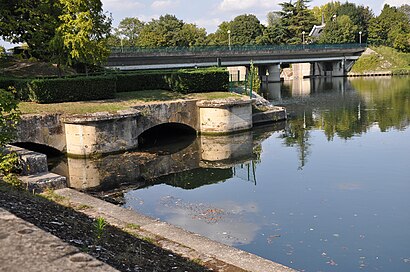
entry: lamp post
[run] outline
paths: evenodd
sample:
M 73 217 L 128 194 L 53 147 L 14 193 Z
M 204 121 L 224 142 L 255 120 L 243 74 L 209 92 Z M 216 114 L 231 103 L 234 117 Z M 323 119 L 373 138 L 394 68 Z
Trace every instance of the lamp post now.
M 359 44 L 363 43 L 362 42 L 362 31 L 359 31 Z
M 229 50 L 231 50 L 231 30 L 229 30 L 227 31 L 228 35 L 228 42 Z
M 305 44 L 305 33 L 307 32 L 303 31 L 302 32 L 302 44 Z

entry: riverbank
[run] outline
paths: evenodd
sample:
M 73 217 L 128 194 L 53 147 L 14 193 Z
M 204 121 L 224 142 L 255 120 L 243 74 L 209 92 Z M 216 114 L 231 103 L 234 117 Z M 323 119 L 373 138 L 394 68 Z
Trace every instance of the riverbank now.
M 366 50 L 355 63 L 352 68 L 348 75 L 349 76 L 374 76 L 397 75 L 410 75 L 410 53 L 406 53 L 400 52 L 392 48 L 384 46 L 375 47 L 371 46 L 366 49 Z

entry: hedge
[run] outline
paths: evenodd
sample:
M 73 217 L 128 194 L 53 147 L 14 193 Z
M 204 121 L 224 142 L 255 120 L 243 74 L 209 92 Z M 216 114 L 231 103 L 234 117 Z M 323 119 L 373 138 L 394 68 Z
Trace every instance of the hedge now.
M 10 90 L 8 89 L 13 87 L 16 91 L 15 98 L 20 100 L 25 101 L 29 100 L 29 94 L 28 83 L 31 79 L 26 79 L 10 77 L 0 77 L 0 89 Z
M 169 86 L 171 90 L 183 93 L 207 92 L 220 91 L 229 91 L 229 74 L 227 70 L 223 69 L 214 69 L 206 69 L 184 70 L 180 70 L 176 73 L 167 76 L 167 81 Z
M 70 78 L 48 79 L 40 79 L 32 80 L 29 84 L 30 98 L 33 102 L 44 103 L 53 103 L 75 101 L 84 101 L 104 99 L 110 99 L 115 97 L 116 87 L 116 78 L 111 76 L 97 76 L 95 77 L 82 77 Z
M 209 69 L 178 70 L 164 71 L 147 71 L 117 74 L 117 92 L 126 92 L 142 90 L 148 90 L 159 89 L 170 90 L 183 93 L 221 91 L 228 91 L 229 85 L 229 75 L 226 69 L 220 69 L 213 68 Z
M 177 72 L 175 71 L 155 71 L 149 72 L 145 71 L 143 72 L 138 72 L 119 74 L 116 75 L 117 81 L 117 92 L 128 92 L 141 90 L 157 90 L 155 89 L 171 90 L 165 78 L 170 75 Z

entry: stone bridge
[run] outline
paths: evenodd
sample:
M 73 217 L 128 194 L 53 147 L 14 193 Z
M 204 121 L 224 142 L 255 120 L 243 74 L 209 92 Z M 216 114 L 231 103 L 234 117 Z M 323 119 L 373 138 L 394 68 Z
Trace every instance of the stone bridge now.
M 143 134 L 158 126 L 168 125 L 177 125 L 182 126 L 198 134 L 227 134 L 251 129 L 255 122 L 277 121 L 286 119 L 286 111 L 282 108 L 277 108 L 257 116 L 252 116 L 252 99 L 224 99 L 222 100 L 182 100 L 134 106 L 127 110 L 114 113 L 105 112 L 85 115 L 63 116 L 59 114 L 37 115 L 24 115 L 20 124 L 15 143 L 33 143 L 48 146 L 72 156 L 87 157 L 97 154 L 107 154 L 129 150 L 137 148 Z

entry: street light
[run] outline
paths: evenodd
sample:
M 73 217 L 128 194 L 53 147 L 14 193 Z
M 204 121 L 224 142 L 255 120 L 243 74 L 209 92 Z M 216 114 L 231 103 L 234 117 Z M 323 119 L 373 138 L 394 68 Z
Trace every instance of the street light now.
M 362 31 L 359 31 L 359 44 L 363 43 L 362 42 Z
M 228 35 L 228 40 L 229 50 L 231 50 L 231 38 L 230 33 L 231 35 L 231 30 L 229 30 L 227 31 Z
M 302 32 L 302 44 L 305 44 L 305 33 L 307 32 L 303 31 Z

